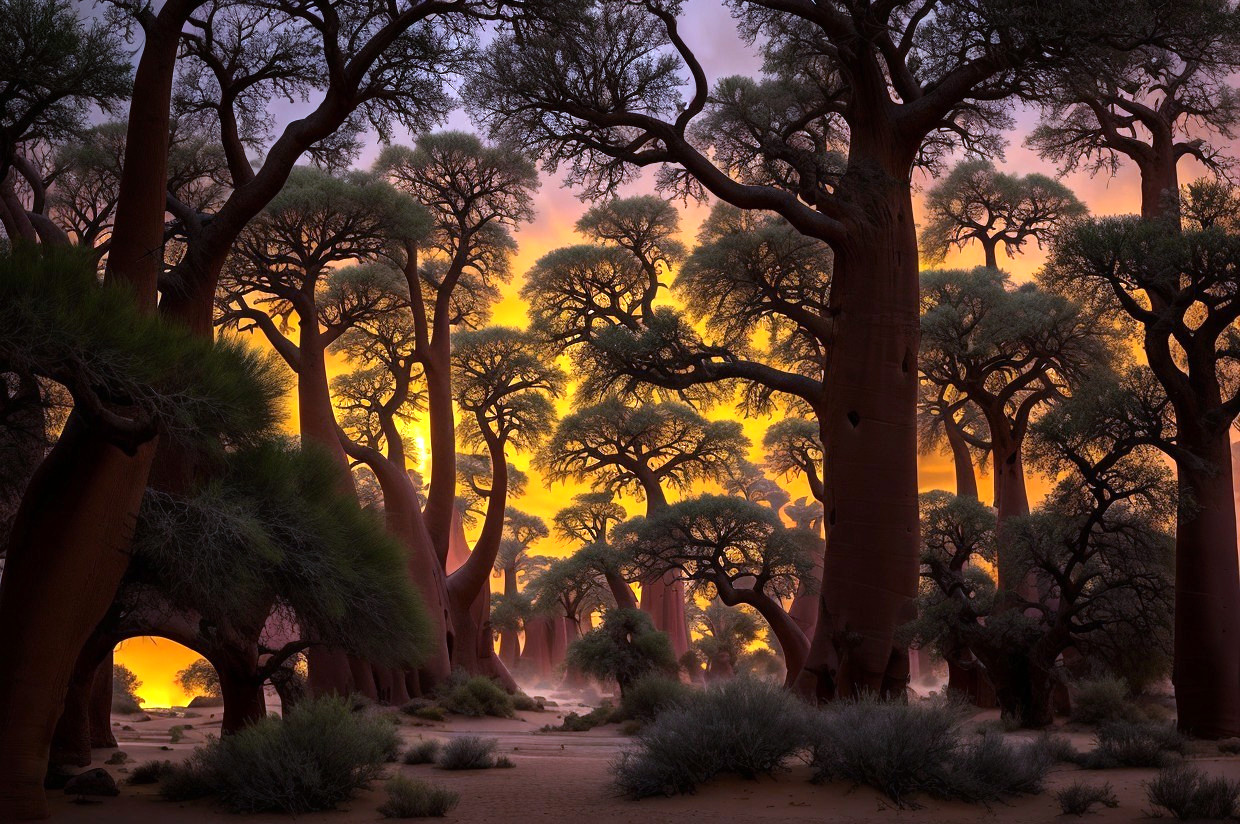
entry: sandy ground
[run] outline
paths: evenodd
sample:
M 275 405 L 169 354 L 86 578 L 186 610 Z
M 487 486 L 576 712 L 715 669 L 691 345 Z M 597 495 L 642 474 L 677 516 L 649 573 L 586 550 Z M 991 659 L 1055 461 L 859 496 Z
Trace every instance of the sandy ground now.
M 539 713 L 523 712 L 518 719 L 482 719 L 450 718 L 447 722 L 418 725 L 402 717 L 401 734 L 408 744 L 426 737 L 445 738 L 473 734 L 499 738 L 499 749 L 515 761 L 515 769 L 451 772 L 428 766 L 390 765 L 389 773 L 421 778 L 454 789 L 462 795 L 460 804 L 443 822 L 553 822 L 671 824 L 736 821 L 823 822 L 906 822 L 910 824 L 955 824 L 959 822 L 1000 822 L 1020 824 L 1077 820 L 1059 815 L 1053 791 L 1078 779 L 1091 783 L 1110 783 L 1121 801 L 1117 809 L 1102 809 L 1082 820 L 1094 822 L 1132 822 L 1149 817 L 1142 782 L 1153 776 L 1154 770 L 1116 770 L 1087 772 L 1065 767 L 1050 774 L 1047 793 L 989 807 L 926 801 L 921 809 L 896 809 L 873 790 L 840 784 L 812 786 L 806 768 L 796 768 L 773 779 L 754 781 L 727 779 L 701 788 L 696 795 L 634 802 L 616 796 L 609 784 L 608 764 L 630 741 L 612 725 L 582 733 L 537 733 L 538 728 L 580 708 L 555 695 L 562 705 Z M 233 816 L 206 802 L 179 804 L 159 800 L 156 786 L 130 786 L 124 783 L 128 768 L 151 759 L 183 760 L 208 735 L 219 733 L 219 710 L 201 710 L 194 718 L 151 716 L 150 721 L 116 715 L 113 728 L 129 764 L 106 766 L 121 786 L 121 796 L 82 805 L 58 791 L 50 791 L 53 821 L 88 823 L 174 822 L 223 824 L 228 821 L 289 822 L 292 817 L 281 815 Z M 385 796 L 379 783 L 336 811 L 300 816 L 295 820 L 312 824 L 383 821 L 376 809 Z M 1201 743 L 1191 761 L 1210 773 L 1240 778 L 1240 758 L 1219 755 L 1212 745 Z M 171 727 L 192 724 L 178 744 L 170 743 Z M 1089 733 L 1070 733 L 1079 750 L 1090 746 Z M 97 750 L 92 767 L 102 765 L 113 751 Z

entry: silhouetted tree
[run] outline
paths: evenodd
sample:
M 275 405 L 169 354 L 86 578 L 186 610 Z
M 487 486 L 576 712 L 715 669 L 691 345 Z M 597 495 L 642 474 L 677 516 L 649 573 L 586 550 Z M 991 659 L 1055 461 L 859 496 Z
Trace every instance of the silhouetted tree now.
M 1032 238 L 1040 247 L 1050 232 L 1063 223 L 1086 214 L 1086 208 L 1064 184 L 1038 173 L 1022 176 L 999 172 L 988 159 L 962 161 L 928 191 L 926 201 L 929 222 L 921 233 L 921 248 L 924 256 L 932 263 L 942 263 L 952 248 L 962 249 L 974 241 L 983 247 L 986 267 L 998 268 L 997 249 L 1001 244 L 1010 259 Z

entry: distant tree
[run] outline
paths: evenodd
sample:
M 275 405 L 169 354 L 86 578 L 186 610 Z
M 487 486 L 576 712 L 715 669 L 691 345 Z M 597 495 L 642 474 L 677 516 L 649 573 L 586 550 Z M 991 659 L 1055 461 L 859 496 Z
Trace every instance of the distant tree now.
M 0 35 L 0 190 L 0 221 L 10 239 L 37 242 L 40 238 L 16 192 L 10 173 L 15 168 L 25 178 L 33 167 L 23 153 L 33 142 L 62 140 L 85 129 L 88 113 L 96 107 L 108 113 L 116 111 L 131 89 L 132 70 L 116 30 L 102 21 L 83 22 L 73 4 L 64 0 L 4 0 L 0 5 L 0 18 L 7 23 Z
M 956 495 L 978 499 L 975 459 L 983 469 L 988 462 L 991 445 L 986 431 L 985 420 L 978 409 L 951 385 L 940 385 L 922 380 L 918 405 L 918 445 L 922 454 L 932 454 L 946 447 L 952 458 Z
M 1164 447 L 1176 465 L 1180 493 L 1176 529 L 1176 627 L 1175 678 L 1180 727 L 1201 736 L 1225 736 L 1240 731 L 1240 684 L 1231 686 L 1240 676 L 1240 650 L 1225 640 L 1240 633 L 1240 574 L 1235 551 L 1236 525 L 1230 432 L 1240 410 L 1240 382 L 1237 377 L 1234 339 L 1240 327 L 1239 233 L 1226 225 L 1203 229 L 1189 224 L 1184 232 L 1169 231 L 1165 221 L 1122 217 L 1088 221 L 1060 241 L 1047 268 L 1047 283 L 1079 300 L 1099 306 L 1143 347 L 1145 359 L 1174 412 L 1175 428 Z
M 569 623 L 571 631 L 570 643 L 580 637 L 582 624 L 591 614 L 615 606 L 606 579 L 598 570 L 593 558 L 586 554 L 577 553 L 566 558 L 551 559 L 547 566 L 532 579 L 529 588 L 535 607 L 547 612 L 557 614 Z
M 393 146 L 382 151 L 374 170 L 431 210 L 433 230 L 427 243 L 405 250 L 406 267 L 417 271 L 420 288 L 413 290 L 414 349 L 427 382 L 431 456 L 430 488 L 426 509 L 427 522 L 441 563 L 446 559 L 455 493 L 455 467 L 456 441 L 452 403 L 451 337 L 453 328 L 475 328 L 488 321 L 491 304 L 498 299 L 498 286 L 510 277 L 510 258 L 517 248 L 511 233 L 516 226 L 533 218 L 531 196 L 538 183 L 535 167 L 518 151 L 508 146 L 489 146 L 470 133 L 444 132 L 420 136 L 414 147 Z
M 728 473 L 722 483 L 724 490 L 730 494 L 738 495 L 751 501 L 765 504 L 777 515 L 790 500 L 789 494 L 764 474 L 761 467 L 745 459 L 741 459 L 728 467 Z
M 526 449 L 534 448 L 551 429 L 554 413 L 551 398 L 561 395 L 567 378 L 530 334 L 506 327 L 489 327 L 476 331 L 457 334 L 452 355 L 453 385 L 457 408 L 472 421 L 462 434 L 465 446 L 483 448 L 490 467 L 489 486 L 485 489 L 486 509 L 482 527 L 467 561 L 448 577 L 448 593 L 453 625 L 457 638 L 454 648 L 454 663 L 476 674 L 486 674 L 492 657 L 489 627 L 479 627 L 470 607 L 486 585 L 503 540 L 507 507 L 509 477 L 506 449 L 510 446 Z
M 766 450 L 765 465 L 768 470 L 778 476 L 787 477 L 800 474 L 804 476 L 814 497 L 821 502 L 825 497 L 823 482 L 823 464 L 824 456 L 817 425 L 812 421 L 802 418 L 787 418 L 770 426 L 763 438 L 763 445 Z
M 1031 238 L 1040 246 L 1050 233 L 1066 222 L 1087 214 L 1087 209 L 1066 186 L 1051 178 L 1038 174 L 1022 176 L 999 172 L 988 159 L 962 161 L 927 192 L 926 205 L 929 221 L 921 235 L 921 251 L 931 263 L 942 263 L 952 248 L 961 249 L 974 241 L 983 247 L 986 267 L 998 268 L 997 248 L 1002 245 L 1009 258 L 1020 252 Z
M 1103 375 L 1081 385 L 1076 395 L 1051 410 L 1037 423 L 1035 454 L 1042 467 L 1059 471 L 1063 480 L 1043 505 L 1031 515 L 1011 520 L 998 564 L 1010 579 L 1034 572 L 1047 586 L 1032 599 L 1021 599 L 1018 610 L 1004 607 L 986 578 L 968 562 L 994 552 L 994 521 L 990 512 L 971 500 L 930 492 L 923 575 L 934 585 L 919 623 L 966 642 L 993 684 L 1003 713 L 1025 726 L 1044 727 L 1053 720 L 1052 696 L 1058 658 L 1071 645 L 1106 647 L 1109 633 L 1145 638 L 1144 645 L 1165 637 L 1171 612 L 1172 540 L 1167 525 L 1172 499 L 1168 473 L 1152 453 L 1165 419 L 1165 404 L 1136 374 L 1119 378 Z
M 1189 156 L 1218 171 L 1233 165 L 1224 148 L 1240 122 L 1240 105 L 1229 78 L 1240 65 L 1240 38 L 1236 26 L 1234 6 L 1223 0 L 1205 0 L 1185 5 L 1169 30 L 1137 48 L 1118 44 L 1112 49 L 1092 49 L 1069 55 L 1054 72 L 1044 76 L 1051 82 L 1036 95 L 1044 108 L 1043 122 L 1027 140 L 1043 157 L 1060 164 L 1062 169 L 1114 173 L 1123 158 L 1135 163 L 1141 175 L 1141 215 L 1148 219 L 1179 219 L 1178 161 Z
M 817 534 L 821 531 L 824 512 L 821 503 L 815 500 L 808 500 L 802 496 L 784 508 L 784 513 L 793 520 L 795 528 L 808 531 Z
M 219 676 L 214 667 L 204 658 L 198 658 L 186 668 L 177 673 L 176 682 L 184 692 L 194 697 L 201 696 L 216 698 L 221 697 L 221 689 Z
M 614 679 L 619 685 L 622 694 L 636 680 L 649 672 L 661 672 L 670 676 L 677 672 L 678 664 L 666 634 L 655 630 L 648 615 L 639 610 L 620 608 L 607 611 L 600 627 L 585 634 L 568 648 L 567 663 L 570 667 L 601 680 Z
M 635 519 L 623 525 L 621 546 L 632 555 L 635 564 L 649 575 L 672 575 L 685 581 L 691 591 L 718 598 L 728 606 L 743 604 L 753 607 L 772 629 L 788 663 L 788 685 L 796 678 L 809 647 L 808 638 L 783 608 L 780 599 L 793 597 L 801 581 L 812 571 L 812 556 L 798 534 L 785 530 L 771 509 L 735 496 L 704 495 L 681 502 L 644 518 Z
M 132 671 L 123 665 L 113 663 L 112 668 L 112 687 L 113 707 L 114 711 L 123 714 L 140 712 L 142 700 L 136 693 L 142 683 Z
M 624 508 L 615 501 L 612 493 L 604 491 L 577 494 L 573 498 L 573 503 L 557 512 L 553 517 L 553 523 L 557 534 L 566 539 L 584 544 L 606 544 L 609 538 L 611 525 L 622 521 L 626 516 Z
M 1001 528 L 1006 518 L 1029 514 L 1022 455 L 1023 441 L 1036 414 L 1070 391 L 1070 383 L 1085 370 L 1108 361 L 1108 329 L 1079 304 L 1031 284 L 1013 287 L 1004 272 L 981 267 L 970 271 L 942 269 L 922 274 L 923 309 L 920 369 L 925 381 L 935 387 L 949 389 L 960 399 L 976 407 L 986 421 L 994 479 L 994 503 Z
M 712 600 L 704 609 L 694 604 L 690 607 L 691 626 L 699 637 L 695 640 L 694 647 L 706 661 L 706 677 L 708 681 L 731 677 L 735 674 L 735 669 L 750 646 L 765 639 L 765 629 L 759 617 L 749 607 L 730 607 L 717 600 Z

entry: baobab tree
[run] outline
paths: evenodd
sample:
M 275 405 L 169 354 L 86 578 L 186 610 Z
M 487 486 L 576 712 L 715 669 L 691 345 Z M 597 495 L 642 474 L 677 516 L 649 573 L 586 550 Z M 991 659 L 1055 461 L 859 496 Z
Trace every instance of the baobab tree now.
M 449 606 L 456 638 L 452 662 L 475 674 L 494 674 L 496 660 L 485 612 L 480 622 L 470 610 L 486 585 L 503 539 L 508 490 L 507 447 L 532 449 L 550 429 L 555 416 L 550 398 L 560 395 L 567 380 L 530 334 L 506 327 L 488 327 L 478 331 L 459 334 L 452 354 L 453 384 L 457 407 L 472 420 L 465 432 L 464 444 L 484 448 L 491 465 L 491 480 L 486 492 L 486 512 L 481 530 L 468 559 L 448 577 Z
M 785 529 L 771 509 L 735 496 L 706 495 L 685 500 L 643 518 L 633 519 L 618 529 L 618 543 L 633 556 L 635 565 L 649 575 L 670 575 L 685 581 L 691 591 L 718 598 L 729 607 L 744 604 L 753 607 L 769 625 L 781 647 L 788 666 L 786 684 L 792 685 L 809 649 L 809 640 L 781 605 L 780 598 L 790 598 L 813 566 L 806 542 L 799 540 L 799 535 Z
M 754 643 L 765 641 L 766 631 L 758 615 L 746 606 L 729 607 L 717 599 L 711 601 L 704 609 L 692 603 L 689 613 L 692 627 L 699 636 L 694 643 L 694 648 L 705 660 L 706 666 L 705 677 L 707 682 L 734 677 L 736 665 Z
M 1240 635 L 1240 577 L 1236 554 L 1236 522 L 1229 432 L 1240 410 L 1240 387 L 1237 383 L 1233 340 L 1240 317 L 1236 263 L 1240 258 L 1240 235 L 1230 226 L 1169 231 L 1165 221 L 1122 217 L 1089 221 L 1058 242 L 1047 271 L 1048 282 L 1079 299 L 1106 308 L 1142 346 L 1149 367 L 1174 410 L 1175 430 L 1165 447 L 1176 465 L 1180 494 L 1176 528 L 1175 682 L 1179 724 L 1183 730 L 1205 737 L 1229 736 L 1240 730 L 1240 652 L 1232 640 Z
M 1016 175 L 999 172 L 989 160 L 973 159 L 958 164 L 928 191 L 926 201 L 928 222 L 921 235 L 921 252 L 931 263 L 942 263 L 953 248 L 962 249 L 974 242 L 983 248 L 986 267 L 999 268 L 997 250 L 1001 245 L 1008 257 L 1015 257 L 1032 238 L 1039 247 L 1057 226 L 1086 214 L 1087 209 L 1064 184 L 1042 174 Z
M 394 146 L 382 152 L 375 170 L 431 211 L 433 228 L 428 244 L 406 255 L 416 260 L 423 287 L 413 295 L 417 353 L 427 385 L 431 457 L 430 486 L 425 514 L 437 555 L 445 563 L 455 500 L 456 442 L 450 357 L 452 329 L 476 327 L 486 322 L 499 285 L 510 277 L 509 261 L 516 247 L 510 231 L 533 216 L 531 196 L 538 183 L 535 167 L 512 147 L 486 145 L 473 135 L 457 131 L 423 135 L 412 148 Z
M 923 380 L 918 405 L 918 443 L 922 455 L 940 452 L 945 445 L 952 458 L 956 495 L 978 499 L 976 467 L 985 468 L 989 458 L 990 442 L 986 435 L 985 420 L 978 410 L 951 385 L 939 385 Z
M 1106 647 L 1105 636 L 1138 626 L 1142 645 L 1164 636 L 1171 606 L 1172 540 L 1166 528 L 1173 498 L 1168 473 L 1154 453 L 1164 434 L 1166 401 L 1134 372 L 1119 376 L 1102 373 L 1082 383 L 1077 394 L 1050 411 L 1037 423 L 1033 452 L 1044 469 L 1058 472 L 1063 481 L 1034 514 L 1010 522 L 1004 550 L 1020 575 L 1032 570 L 1048 586 L 1032 600 L 1021 600 L 1019 611 L 1007 609 L 984 574 L 970 568 L 969 559 L 994 557 L 996 523 L 992 512 L 974 501 L 937 492 L 926 495 L 925 577 L 935 588 L 920 623 L 951 646 L 963 641 L 983 665 L 1005 715 L 1026 726 L 1041 727 L 1052 722 L 1056 661 L 1072 645 Z
M 1141 180 L 1141 215 L 1147 219 L 1179 220 L 1179 162 L 1188 156 L 1217 171 L 1232 165 L 1225 146 L 1233 137 L 1240 115 L 1230 77 L 1240 65 L 1240 41 L 1235 24 L 1236 10 L 1226 0 L 1204 0 L 1185 5 L 1182 16 L 1162 36 L 1134 48 L 1124 45 L 1111 49 L 1085 51 L 1073 55 L 1045 78 L 1051 82 L 1036 95 L 1044 109 L 1043 122 L 1026 141 L 1036 150 L 1068 172 L 1077 169 L 1114 174 L 1123 159 L 1136 164 Z
M 494 564 L 494 575 L 503 579 L 503 596 L 511 601 L 519 595 L 518 574 L 525 571 L 528 579 L 528 551 L 531 545 L 550 534 L 543 520 L 537 516 L 510 507 L 505 517 L 504 532 Z M 496 628 L 500 635 L 500 658 L 509 667 L 516 661 L 519 650 L 518 633 L 521 629 L 510 620 L 504 628 Z
M 615 602 L 620 608 L 636 609 L 639 605 L 629 585 L 629 578 L 632 574 L 627 558 L 609 544 L 612 525 L 620 523 L 627 516 L 624 508 L 614 500 L 614 494 L 609 491 L 576 494 L 571 505 L 558 511 L 552 519 L 558 536 L 582 545 L 575 554 L 580 562 L 592 565 L 595 572 L 604 578 Z
M 561 419 L 536 461 L 549 482 L 568 480 L 589 481 L 597 490 L 641 496 L 650 515 L 668 506 L 666 489 L 686 491 L 699 481 L 723 479 L 729 466 L 745 453 L 748 443 L 736 421 L 709 421 L 686 405 L 668 401 L 632 406 L 614 395 L 593 406 L 579 410 Z M 683 586 L 670 579 L 661 587 L 656 579 L 642 580 L 642 608 L 651 612 L 656 628 L 668 632 L 677 655 L 683 655 L 689 649 Z
M 971 271 L 937 270 L 922 274 L 923 307 L 920 369 L 924 380 L 935 387 L 948 387 L 960 399 L 976 407 L 986 421 L 994 479 L 994 504 L 1001 529 L 1006 518 L 1028 514 L 1029 507 L 1022 456 L 1022 444 L 1036 413 L 1069 392 L 1071 382 L 1089 368 L 1109 361 L 1107 328 L 1083 306 L 1031 284 L 1013 287 L 1004 272 L 981 266 Z
M 776 514 L 780 513 L 785 505 L 790 501 L 790 495 L 775 482 L 764 474 L 761 467 L 745 459 L 741 459 L 728 467 L 728 473 L 722 483 L 725 492 L 743 497 L 748 500 L 766 505 Z
M 1033 72 L 1064 53 L 1146 22 L 1139 9 L 1123 4 L 1106 15 L 1073 0 L 1020 8 L 940 0 L 878 4 L 750 2 L 736 7 L 741 34 L 763 50 L 764 76 L 710 79 L 680 33 L 679 4 L 597 2 L 533 9 L 490 44 L 473 75 L 465 98 L 493 133 L 513 136 L 538 151 L 549 171 L 565 165 L 568 179 L 595 200 L 650 166 L 660 167 L 662 184 L 688 194 L 707 192 L 736 207 L 778 213 L 803 236 L 828 243 L 835 252 L 829 319 L 814 308 L 785 299 L 777 283 L 762 305 L 810 333 L 813 348 L 831 352 L 821 375 L 804 379 L 742 357 L 663 359 L 659 385 L 697 384 L 725 377 L 760 377 L 763 387 L 807 398 L 821 425 L 821 438 L 830 456 L 825 484 L 831 533 L 822 609 L 825 618 L 801 688 L 824 697 L 866 690 L 895 693 L 905 683 L 904 654 L 893 647 L 895 628 L 910 616 L 917 585 L 916 361 L 918 348 L 918 264 L 911 191 L 912 172 L 961 144 L 980 154 L 997 149 L 996 132 L 1009 122 L 1003 101 L 1024 90 Z M 665 335 L 635 338 L 665 355 L 675 350 Z

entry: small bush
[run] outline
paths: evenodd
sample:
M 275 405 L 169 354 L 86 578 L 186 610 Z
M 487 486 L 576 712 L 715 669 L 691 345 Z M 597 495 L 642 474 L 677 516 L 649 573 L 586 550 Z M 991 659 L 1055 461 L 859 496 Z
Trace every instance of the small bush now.
M 441 707 L 449 712 L 472 717 L 491 716 L 509 718 L 514 716 L 514 703 L 512 697 L 492 679 L 482 676 L 475 676 L 458 683 L 445 693 L 439 702 Z
M 636 748 L 624 752 L 612 766 L 615 783 L 622 793 L 635 798 L 693 792 L 695 787 L 722 774 L 735 774 L 748 779 L 770 774 L 786 766 L 789 760 L 807 747 L 808 708 L 781 687 L 748 678 L 738 678 L 706 689 L 692 702 L 667 709 L 637 734 Z
M 1224 754 L 1232 754 L 1230 755 L 1240 754 L 1240 738 L 1232 738 L 1219 741 L 1217 745 L 1219 751 Z
M 239 732 L 198 748 L 190 759 L 163 782 L 163 794 L 174 801 L 214 794 L 225 807 L 235 812 L 283 811 L 297 813 L 331 809 L 379 776 L 386 761 L 397 751 L 399 742 L 392 724 L 384 719 L 353 711 L 343 699 L 325 698 L 299 702 L 282 720 L 272 715 Z
M 1210 777 L 1201 770 L 1181 765 L 1162 769 L 1154 779 L 1145 783 L 1148 801 L 1156 807 L 1164 809 L 1180 820 L 1219 820 L 1231 818 L 1240 812 L 1240 782 L 1220 777 Z
M 492 766 L 495 768 L 515 768 L 516 764 L 506 755 L 500 755 L 496 757 Z
M 1044 732 L 1034 741 L 1034 745 L 1042 749 L 1048 759 L 1053 763 L 1061 763 L 1080 764 L 1083 756 L 1073 745 L 1067 737 Z
M 170 736 L 170 743 L 179 743 L 184 739 L 185 727 L 177 725 L 170 728 L 169 732 Z
M 1102 677 L 1097 679 L 1083 680 L 1076 686 L 1072 707 L 1072 721 L 1084 724 L 1096 724 L 1118 721 L 1126 721 L 1133 722 L 1143 720 L 1145 716 L 1129 697 L 1129 686 L 1123 679 L 1112 677 Z
M 487 769 L 494 766 L 496 748 L 498 743 L 497 739 L 486 739 L 476 736 L 463 736 L 449 740 L 441 749 L 436 763 L 441 769 L 452 770 Z
M 441 747 L 441 743 L 435 739 L 426 739 L 411 747 L 405 754 L 403 760 L 406 765 L 417 765 L 434 763 Z
M 663 710 L 686 703 L 692 693 L 691 688 L 676 679 L 670 678 L 657 674 L 647 674 L 634 681 L 622 695 L 618 714 L 616 720 L 627 720 L 631 719 L 652 720 Z
M 615 679 L 623 694 L 635 680 L 652 671 L 662 672 L 670 676 L 676 674 L 678 666 L 667 634 L 656 630 L 649 616 L 640 610 L 615 608 L 607 610 L 600 627 L 588 632 L 569 646 L 566 661 L 568 667 L 602 680 Z
M 1101 805 L 1108 808 L 1118 807 L 1119 803 L 1111 785 L 1107 783 L 1100 785 L 1090 785 L 1077 781 L 1067 787 L 1055 793 L 1055 797 L 1059 804 L 1062 814 L 1080 816 L 1090 812 L 1095 805 Z
M 1101 727 L 1096 735 L 1097 744 L 1096 749 L 1082 758 L 1082 766 L 1088 769 L 1108 769 L 1122 767 L 1165 767 L 1173 762 L 1177 754 L 1183 754 L 1185 747 L 1185 741 L 1172 725 L 1160 723 L 1110 722 Z
M 157 783 L 174 768 L 169 760 L 151 760 L 133 768 L 128 778 L 128 783 L 134 785 L 147 785 Z
M 387 800 L 377 808 L 385 818 L 405 818 L 442 817 L 456 807 L 459 802 L 459 793 L 421 781 L 399 776 L 386 781 Z
M 914 805 L 913 796 L 923 793 L 933 797 L 985 803 L 1007 795 L 1040 792 L 1042 779 L 1054 760 L 1049 749 L 1036 743 L 1015 746 L 990 730 L 978 737 L 966 737 L 962 728 L 967 714 L 959 704 L 940 700 L 906 704 L 864 699 L 835 706 L 820 719 L 811 757 L 815 781 L 842 779 L 874 787 L 900 806 Z
M 510 697 L 514 708 L 519 711 L 542 711 L 544 706 L 541 700 L 531 697 L 523 692 L 519 691 Z
M 583 732 L 610 722 L 616 712 L 610 703 L 605 702 L 585 715 L 572 712 L 568 713 L 559 726 L 545 725 L 540 731 L 547 732 Z

